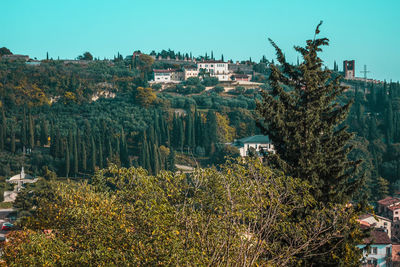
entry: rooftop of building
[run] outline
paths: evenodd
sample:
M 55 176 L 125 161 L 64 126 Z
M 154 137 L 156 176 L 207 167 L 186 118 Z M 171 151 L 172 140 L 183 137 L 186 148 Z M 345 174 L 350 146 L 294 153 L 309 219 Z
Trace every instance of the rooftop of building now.
M 153 72 L 156 73 L 167 73 L 176 72 L 179 70 L 175 69 L 153 69 Z
M 244 144 L 247 143 L 258 143 L 265 144 L 270 143 L 270 140 L 268 136 L 262 135 L 255 135 L 253 136 L 247 137 L 236 140 L 236 142 L 239 142 Z
M 387 197 L 383 199 L 378 201 L 378 204 L 384 206 L 389 206 L 400 203 L 400 198 L 394 197 Z
M 228 63 L 221 60 L 206 60 L 198 62 L 199 63 L 223 63 L 228 64 Z
M 371 230 L 371 235 L 369 238 L 365 238 L 363 242 L 365 243 L 363 244 L 390 244 L 392 243 L 389 237 L 387 232 L 386 232 L 382 229 L 375 228 Z

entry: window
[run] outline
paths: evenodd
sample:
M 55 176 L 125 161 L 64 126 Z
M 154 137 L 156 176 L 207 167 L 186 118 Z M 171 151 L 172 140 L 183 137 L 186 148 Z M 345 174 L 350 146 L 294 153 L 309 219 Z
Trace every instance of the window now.
M 395 214 L 398 214 L 398 211 L 395 211 Z
M 384 226 L 387 226 L 387 222 L 384 222 Z
M 375 247 L 373 248 L 372 249 L 372 254 L 379 254 L 377 252 L 377 248 Z
M 391 256 L 392 252 L 391 254 L 391 249 L 392 248 L 388 247 L 386 249 L 386 256 L 389 256 L 387 257 Z

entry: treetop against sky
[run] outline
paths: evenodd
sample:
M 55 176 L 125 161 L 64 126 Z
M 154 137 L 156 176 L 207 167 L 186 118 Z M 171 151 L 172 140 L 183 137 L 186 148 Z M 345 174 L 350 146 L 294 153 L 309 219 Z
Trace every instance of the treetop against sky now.
M 390 0 L 382 2 L 369 0 L 339 1 L 296 1 L 292 0 L 274 1 L 251 0 L 247 1 L 215 1 L 207 0 L 200 2 L 179 0 L 167 1 L 158 0 L 152 1 L 75 1 L 35 1 L 23 0 L 19 1 L 5 0 L 2 4 L 0 47 L 6 46 L 14 53 L 28 54 L 32 58 L 44 59 L 48 51 L 51 58 L 74 58 L 89 50 L 94 56 L 111 58 L 119 52 L 124 56 L 138 50 L 148 53 L 153 50 L 171 49 L 195 55 L 213 52 L 217 58 L 223 53 L 225 59 L 241 60 L 250 58 L 257 61 L 265 54 L 269 60 L 274 58 L 274 51 L 267 41 L 267 37 L 273 39 L 284 50 L 289 61 L 296 62 L 297 56 L 292 47 L 301 44 L 302 40 L 311 38 L 315 27 L 320 20 L 324 20 L 323 33 L 331 40 L 330 45 L 322 55 L 326 65 L 332 68 L 335 59 L 341 68 L 341 60 L 356 59 L 356 75 L 361 77 L 364 63 L 368 66 L 370 78 L 400 80 L 400 69 L 396 66 L 400 59 L 397 49 L 400 45 L 400 31 L 396 18 L 400 5 L 400 1 Z

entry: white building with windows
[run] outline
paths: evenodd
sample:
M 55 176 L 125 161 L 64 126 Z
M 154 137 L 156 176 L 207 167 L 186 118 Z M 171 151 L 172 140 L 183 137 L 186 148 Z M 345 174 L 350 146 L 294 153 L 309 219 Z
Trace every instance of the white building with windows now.
M 159 83 L 175 83 L 180 81 L 183 80 L 183 72 L 179 71 L 175 69 L 155 69 L 153 70 L 154 74 L 154 82 Z
M 240 139 L 236 140 L 231 144 L 234 146 L 239 150 L 241 157 L 244 157 L 249 155 L 249 150 L 252 149 L 261 156 L 262 153 L 275 153 L 274 147 L 273 146 L 268 136 L 260 135 L 256 135 L 254 136 L 247 137 Z
M 206 61 L 198 62 L 197 67 L 198 72 L 201 73 L 201 71 L 205 71 L 204 72 L 209 74 L 211 76 L 209 77 L 214 77 L 218 78 L 219 81 L 229 81 L 230 77 L 230 74 L 228 68 L 228 64 L 227 62 L 211 60 L 212 61 Z
M 193 77 L 198 77 L 199 72 L 197 68 L 198 67 L 192 66 L 185 66 L 184 69 L 184 80 L 188 80 L 186 79 Z

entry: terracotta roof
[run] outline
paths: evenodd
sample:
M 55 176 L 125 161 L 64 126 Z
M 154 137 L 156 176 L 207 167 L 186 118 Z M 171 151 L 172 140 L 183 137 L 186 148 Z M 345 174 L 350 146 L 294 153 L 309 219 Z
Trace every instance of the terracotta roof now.
M 178 70 L 174 69 L 154 69 L 154 71 L 153 69 L 154 73 L 166 73 L 175 72 Z
M 394 205 L 387 207 L 387 208 L 393 211 L 399 209 L 400 209 L 400 203 Z
M 378 204 L 385 206 L 389 206 L 397 203 L 400 203 L 400 198 L 394 197 L 385 197 L 387 198 L 378 201 Z
M 391 244 L 391 241 L 388 235 L 388 233 L 380 229 L 376 229 L 376 228 L 371 231 L 371 236 L 368 238 L 364 239 L 364 244 Z
M 205 61 L 198 62 L 201 63 L 228 63 L 221 60 L 207 60 Z

